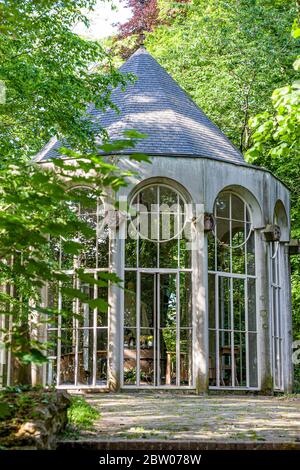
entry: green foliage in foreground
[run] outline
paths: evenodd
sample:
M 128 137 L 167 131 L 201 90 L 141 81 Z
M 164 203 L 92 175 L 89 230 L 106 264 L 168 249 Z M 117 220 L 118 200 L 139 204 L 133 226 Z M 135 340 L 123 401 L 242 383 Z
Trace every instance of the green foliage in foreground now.
M 127 174 L 119 170 L 116 159 L 104 159 L 98 152 L 108 153 L 134 146 L 138 135 L 133 132 L 127 134 L 122 141 L 111 144 L 104 130 L 92 125 L 88 117 L 88 108 L 91 103 L 103 110 L 114 105 L 110 101 L 111 89 L 119 85 L 124 86 L 129 78 L 114 69 L 111 59 L 99 42 L 84 40 L 73 32 L 74 25 L 80 21 L 88 24 L 84 11 L 94 10 L 96 0 L 2 0 L 0 4 L 0 79 L 6 87 L 6 100 L 0 102 L 0 286 L 0 347 L 10 348 L 14 358 L 14 372 L 13 383 L 30 383 L 31 379 L 28 365 L 33 362 L 39 364 L 46 361 L 47 344 L 38 338 L 38 332 L 47 321 L 56 322 L 59 314 L 71 316 L 72 312 L 61 312 L 42 304 L 41 289 L 46 285 L 65 283 L 70 278 L 60 269 L 55 248 L 64 238 L 64 254 L 72 256 L 79 255 L 83 249 L 82 240 L 90 240 L 95 234 L 90 225 L 79 219 L 74 208 L 77 204 L 89 205 L 106 192 L 113 192 L 126 183 Z M 55 136 L 77 152 L 62 148 L 61 152 L 66 158 L 53 160 L 55 171 L 29 162 L 30 158 L 51 138 Z M 91 300 L 79 289 L 64 289 L 64 294 L 70 301 L 78 299 L 101 311 L 107 309 L 107 303 L 102 299 Z M 119 280 L 112 274 L 101 274 L 97 280 L 78 269 L 76 275 L 79 281 L 104 287 Z M 79 185 L 90 187 L 89 194 L 79 189 Z
M 96 419 L 100 417 L 100 412 L 90 405 L 81 397 L 72 397 L 72 401 L 71 405 L 68 410 L 68 421 L 70 425 L 75 427 L 77 430 L 84 429 L 88 429 L 92 427 Z
M 34 164 L 25 165 L 17 164 L 5 166 L 0 174 L 0 285 L 7 287 L 0 292 L 0 313 L 3 319 L 2 326 L 2 341 L 6 348 L 10 348 L 15 357 L 24 365 L 33 362 L 39 364 L 46 361 L 46 352 L 48 344 L 31 332 L 48 322 L 56 323 L 58 315 L 74 315 L 69 311 L 58 311 L 56 307 L 51 308 L 43 304 L 41 289 L 48 283 L 69 283 L 69 276 L 61 269 L 54 245 L 65 239 L 64 252 L 77 257 L 82 252 L 85 240 L 93 238 L 95 234 L 94 229 L 78 217 L 76 210 L 76 204 L 80 203 L 87 207 L 94 204 L 95 198 L 100 197 L 108 189 L 115 191 L 121 186 L 126 184 L 127 172 L 122 172 L 116 165 L 97 153 L 81 154 L 64 149 L 67 159 L 53 159 L 54 169 L 41 168 Z M 101 311 L 107 311 L 108 305 L 104 299 L 91 299 L 78 288 L 63 288 L 63 294 L 71 300 L 77 299 Z M 104 287 L 110 282 L 119 282 L 114 273 L 100 273 L 98 279 L 84 272 L 83 268 L 78 268 L 75 273 L 79 281 Z M 135 139 L 127 138 L 109 145 L 111 150 L 135 146 Z M 144 157 L 139 154 L 131 158 L 140 159 Z M 89 187 L 89 192 L 83 191 L 81 187 Z M 17 379 L 24 383 L 30 378 Z M 130 132 L 130 136 L 140 134 Z M 105 150 L 103 145 L 99 150 Z

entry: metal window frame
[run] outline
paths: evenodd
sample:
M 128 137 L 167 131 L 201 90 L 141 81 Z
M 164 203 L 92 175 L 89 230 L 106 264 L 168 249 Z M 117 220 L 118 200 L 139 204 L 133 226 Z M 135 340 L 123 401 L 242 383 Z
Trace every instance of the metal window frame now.
M 270 288 L 271 292 L 270 298 L 271 310 L 270 320 L 271 326 L 271 347 L 273 386 L 275 391 L 284 391 L 283 368 L 283 327 L 281 315 L 281 302 L 282 296 L 281 273 L 281 256 L 282 252 L 280 242 L 272 242 L 269 247 Z M 276 250 L 274 255 L 272 250 Z M 274 295 L 275 297 L 275 306 L 274 303 Z M 275 248 L 275 244 L 277 244 L 277 248 Z M 275 350 L 277 354 L 275 358 Z
M 218 253 L 218 230 L 217 226 L 213 235 L 214 239 L 214 270 L 207 270 L 207 278 L 210 273 L 214 276 L 214 282 L 215 293 L 214 297 L 215 303 L 215 327 L 211 329 L 208 323 L 208 334 L 213 330 L 215 334 L 215 347 L 216 379 L 216 385 L 208 387 L 209 389 L 220 390 L 260 390 L 260 370 L 258 318 L 257 300 L 257 282 L 255 284 L 256 327 L 255 331 L 249 330 L 248 305 L 248 283 L 249 279 L 253 279 L 257 281 L 256 269 L 256 262 L 255 265 L 255 274 L 248 274 L 247 243 L 248 239 L 246 235 L 247 231 L 247 224 L 251 223 L 251 228 L 254 238 L 254 255 L 256 261 L 257 242 L 253 228 L 252 215 L 251 211 L 245 199 L 235 192 L 230 190 L 223 191 L 229 195 L 229 217 L 217 217 L 220 219 L 229 221 L 230 236 L 229 259 L 230 272 L 218 271 L 218 263 L 217 259 Z M 240 332 L 234 328 L 233 293 L 233 279 L 240 279 L 244 281 L 244 297 L 245 319 L 245 331 L 242 331 L 245 337 L 246 361 L 246 386 L 240 386 L 235 384 L 236 371 L 235 370 L 234 345 L 234 334 Z M 232 252 L 234 248 L 232 245 L 232 221 L 238 221 L 244 223 L 244 237 L 245 241 L 244 246 L 245 259 L 244 274 L 232 273 Z M 223 331 L 230 333 L 231 341 L 231 385 L 225 386 L 221 384 L 220 369 L 220 332 Z M 231 328 L 225 330 L 220 328 L 219 319 L 219 279 L 223 277 L 229 279 L 230 287 L 230 306 Z M 257 365 L 256 369 L 257 377 L 257 387 L 250 386 L 249 349 L 249 333 L 256 334 Z M 232 195 L 237 197 L 244 203 L 244 220 L 242 221 L 232 217 Z M 215 203 L 214 210 L 214 215 L 217 215 Z M 247 212 L 250 216 L 248 221 Z M 207 257 L 208 255 L 208 246 L 207 248 Z
M 56 362 L 56 389 L 107 389 L 109 377 L 107 371 L 106 384 L 97 384 L 97 335 L 98 331 L 105 331 L 107 339 L 106 354 L 107 362 L 108 360 L 110 321 L 109 309 L 107 316 L 107 326 L 97 326 L 98 313 L 98 309 L 94 308 L 92 314 L 92 326 L 87 328 L 79 327 L 78 318 L 73 319 L 73 330 L 75 351 L 74 360 L 74 379 L 72 384 L 60 384 L 61 368 L 61 343 L 62 319 L 60 314 L 58 318 L 57 328 L 52 328 L 46 327 L 47 335 L 49 331 L 57 331 L 57 341 L 56 356 L 47 356 L 51 361 L 51 367 L 53 367 L 53 362 Z M 79 358 L 78 356 L 79 338 L 78 332 L 85 329 L 93 330 L 92 360 L 92 384 L 82 384 L 78 383 Z M 102 198 L 97 198 L 95 211 L 96 217 L 96 239 L 95 268 L 84 268 L 85 273 L 92 274 L 96 280 L 98 273 L 104 272 L 107 273 L 111 272 L 109 259 L 107 267 L 98 268 L 98 262 L 99 254 L 98 245 L 100 204 L 106 203 Z M 67 269 L 62 271 L 71 277 L 72 281 L 76 283 L 76 288 L 80 287 L 79 282 L 75 272 L 76 257 L 74 257 L 74 264 L 73 269 Z M 58 282 L 58 312 L 62 311 L 62 298 L 61 291 L 62 283 Z M 80 306 L 82 305 L 78 298 L 72 302 L 75 313 L 79 313 Z M 48 370 L 44 378 L 44 386 L 50 386 L 50 374 Z M 93 290 L 93 299 L 97 298 L 98 292 L 98 286 L 94 283 Z M 59 257 L 59 261 L 60 267 L 62 262 L 62 251 L 60 248 Z M 110 236 L 108 239 L 108 252 L 110 252 Z M 47 285 L 46 290 L 46 297 L 48 302 L 48 291 L 49 287 Z
M 191 261 L 191 268 L 180 268 L 180 236 L 177 236 L 178 243 L 177 264 L 177 268 L 161 268 L 159 256 L 160 254 L 160 243 L 156 241 L 157 245 L 157 268 L 150 268 L 140 267 L 139 252 L 139 243 L 140 237 L 137 237 L 136 248 L 136 266 L 132 267 L 126 266 L 126 259 L 124 259 L 124 275 L 127 272 L 136 272 L 136 329 L 137 327 L 136 354 L 136 384 L 129 385 L 124 383 L 124 300 L 123 298 L 121 317 L 121 358 L 120 362 L 121 366 L 120 376 L 122 389 L 157 390 L 162 389 L 166 390 L 169 389 L 195 389 L 193 369 L 193 353 L 191 350 L 191 385 L 180 385 L 180 334 L 181 330 L 180 325 L 180 273 L 191 273 L 191 294 L 193 299 L 193 269 L 192 265 L 193 261 L 193 255 Z M 176 274 L 176 378 L 176 385 L 160 385 L 160 365 L 157 359 L 154 368 L 157 375 L 153 385 L 144 386 L 140 384 L 140 347 L 139 330 L 140 332 L 141 276 L 142 273 L 147 273 L 157 275 L 158 282 L 156 282 L 156 308 L 158 312 L 155 316 L 157 321 L 159 321 L 160 312 L 160 274 Z M 139 204 L 139 194 L 147 188 L 155 186 L 157 189 L 158 207 L 160 207 L 160 187 L 165 187 L 177 194 L 177 200 L 178 208 L 180 207 L 179 198 L 183 201 L 186 218 L 188 216 L 185 199 L 177 189 L 165 183 L 152 183 L 144 186 L 131 197 L 131 205 L 137 197 L 137 204 Z M 194 344 L 194 322 L 195 308 L 194 303 L 192 300 L 191 325 L 188 329 L 192 332 L 192 344 Z M 157 343 L 154 342 L 154 348 L 155 354 L 159 354 L 160 344 L 160 333 L 161 327 L 157 328 L 158 334 L 156 339 Z M 159 239 L 160 222 L 158 223 L 158 241 Z M 126 253 L 125 247 L 126 239 L 123 242 L 124 253 Z M 178 216 L 178 228 L 181 219 Z M 158 384 L 155 386 L 156 380 Z

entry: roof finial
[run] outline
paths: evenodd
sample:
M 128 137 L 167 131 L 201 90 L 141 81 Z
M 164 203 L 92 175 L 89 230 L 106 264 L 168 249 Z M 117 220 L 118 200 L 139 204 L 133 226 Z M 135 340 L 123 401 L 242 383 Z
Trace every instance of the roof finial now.
M 139 36 L 139 47 L 140 47 L 144 48 L 145 36 L 146 25 L 145 22 L 145 18 L 143 15 L 143 13 L 141 13 L 141 30 Z M 140 3 L 142 8 L 144 7 L 145 1 L 146 0 L 139 0 Z

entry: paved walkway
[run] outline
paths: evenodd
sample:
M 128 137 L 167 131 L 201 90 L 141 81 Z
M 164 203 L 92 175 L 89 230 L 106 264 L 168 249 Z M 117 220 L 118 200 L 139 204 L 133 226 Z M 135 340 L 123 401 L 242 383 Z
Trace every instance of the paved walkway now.
M 300 443 L 300 397 L 289 397 L 227 396 L 223 395 L 202 397 L 190 394 L 154 393 L 140 393 L 98 394 L 85 395 L 86 400 L 100 411 L 101 415 L 92 431 L 82 432 L 81 440 L 101 441 L 156 440 L 172 440 L 216 442 L 247 442 Z

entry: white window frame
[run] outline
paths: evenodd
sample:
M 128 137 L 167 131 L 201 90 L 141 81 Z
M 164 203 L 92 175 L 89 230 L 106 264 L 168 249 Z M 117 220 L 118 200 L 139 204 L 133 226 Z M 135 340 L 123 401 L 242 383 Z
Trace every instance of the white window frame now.
M 124 292 L 123 292 L 121 304 L 122 305 L 121 314 L 121 341 L 120 368 L 121 388 L 127 390 L 157 390 L 161 389 L 166 390 L 183 389 L 195 389 L 194 370 L 194 355 L 195 331 L 194 324 L 195 308 L 193 298 L 194 285 L 193 272 L 193 251 L 191 251 L 191 268 L 164 268 L 126 267 L 126 254 L 125 245 L 126 241 L 123 236 L 124 268 L 124 279 L 126 272 L 136 272 L 136 322 L 137 334 L 136 343 L 137 347 L 136 366 L 136 384 L 131 385 L 125 384 L 124 379 Z M 192 364 L 191 368 L 192 374 L 191 381 L 191 385 L 180 385 L 180 373 L 179 369 L 180 365 L 179 358 L 179 345 L 176 343 L 176 385 L 140 385 L 140 364 L 138 352 L 140 348 L 139 333 L 139 328 L 140 290 L 141 283 L 140 280 L 141 273 L 158 274 L 176 274 L 176 290 L 177 294 L 176 317 L 176 330 L 181 329 L 178 320 L 180 313 L 180 300 L 179 285 L 180 273 L 191 272 L 191 285 L 192 311 L 191 313 L 192 319 L 190 328 L 192 332 L 192 347 L 191 358 Z M 191 215 L 187 209 L 186 204 L 186 200 L 182 194 L 171 184 L 156 182 L 152 182 L 142 186 L 139 190 L 135 191 L 130 200 L 130 205 L 138 194 L 147 188 L 156 186 L 161 187 L 165 187 L 175 192 L 181 198 L 184 203 L 187 217 Z M 136 247 L 136 266 L 139 266 L 139 246 L 137 242 Z M 178 265 L 180 262 L 180 239 L 178 236 Z M 159 267 L 159 242 L 158 244 L 157 261 Z M 158 203 L 160 203 L 159 192 L 158 194 Z M 126 223 L 124 229 L 128 230 Z
M 214 305 L 215 321 L 215 328 L 210 328 L 208 320 L 208 336 L 211 330 L 215 332 L 215 351 L 216 385 L 209 385 L 209 389 L 216 390 L 260 390 L 260 369 L 258 311 L 258 297 L 257 266 L 257 242 L 253 228 L 253 219 L 251 210 L 246 200 L 239 194 L 232 190 L 228 189 L 220 192 L 218 196 L 223 193 L 236 196 L 244 203 L 244 224 L 246 229 L 247 218 L 246 213 L 247 209 L 250 219 L 251 229 L 253 231 L 254 243 L 255 274 L 248 274 L 247 267 L 247 259 L 245 256 L 245 273 L 241 274 L 231 272 L 232 262 L 232 249 L 230 249 L 230 272 L 220 271 L 217 270 L 217 238 L 213 232 L 214 242 L 214 250 L 215 270 L 207 270 L 207 279 L 206 284 L 208 288 L 208 275 L 213 275 L 215 279 L 214 293 L 215 307 Z M 234 351 L 234 334 L 240 330 L 234 330 L 233 317 L 233 279 L 240 279 L 244 280 L 245 298 L 244 296 L 245 312 L 245 329 L 246 361 L 246 386 L 240 386 L 235 384 L 235 370 Z M 219 321 L 219 279 L 221 276 L 230 280 L 230 302 L 231 328 L 225 331 L 230 332 L 231 342 L 231 385 L 227 386 L 221 385 L 220 380 L 220 371 L 219 352 L 220 344 L 219 340 L 220 336 Z M 249 371 L 249 333 L 256 334 L 257 368 L 257 386 L 250 386 Z M 248 331 L 248 279 L 255 279 L 255 297 L 256 319 L 256 331 Z M 231 246 L 232 228 L 232 217 L 231 203 L 232 199 L 230 198 L 229 218 L 224 218 L 230 222 L 230 244 Z M 216 213 L 216 200 L 214 206 L 214 216 Z M 207 251 L 206 255 L 208 260 L 208 243 L 206 243 Z M 210 355 L 210 349 L 208 354 Z
M 48 371 L 51 363 L 56 362 L 56 383 L 55 385 L 57 389 L 107 389 L 109 380 L 109 348 L 110 316 L 110 310 L 108 307 L 107 320 L 107 325 L 98 327 L 97 322 L 98 309 L 96 307 L 93 311 L 93 327 L 78 327 L 79 321 L 77 318 L 73 318 L 73 332 L 75 334 L 74 376 L 74 384 L 60 384 L 60 377 L 61 343 L 61 337 L 59 333 L 61 330 L 61 316 L 58 317 L 58 324 L 56 328 L 52 328 L 47 325 L 45 337 L 46 342 L 48 339 L 48 332 L 53 331 L 57 331 L 57 337 L 56 356 L 47 356 L 49 361 L 47 365 L 47 370 L 43 375 L 44 385 L 50 386 L 50 384 L 54 382 L 50 380 L 52 370 Z M 79 339 L 77 331 L 85 329 L 93 331 L 93 353 L 92 376 L 92 384 L 84 384 L 78 383 L 78 371 L 79 367 L 78 348 Z M 106 354 L 107 368 L 106 384 L 97 384 L 96 375 L 97 377 L 97 333 L 102 331 L 106 332 L 107 342 Z M 108 263 L 107 267 L 84 268 L 84 273 L 93 274 L 95 279 L 97 279 L 98 274 L 102 272 L 107 273 L 111 273 L 109 256 L 110 254 L 110 237 L 108 232 Z M 96 211 L 97 215 L 97 223 L 96 232 L 98 233 L 100 221 L 99 220 L 99 206 L 106 203 L 102 198 L 98 198 Z M 79 288 L 79 281 L 75 277 L 75 269 L 71 269 L 63 270 L 64 274 L 69 275 L 76 283 L 77 288 Z M 58 311 L 62 311 L 61 281 L 58 285 Z M 77 299 L 73 301 L 73 313 L 79 314 L 80 310 L 80 301 Z M 98 286 L 94 283 L 94 299 L 96 299 L 98 294 Z M 96 251 L 98 256 L 98 235 L 96 238 Z M 60 248 L 59 261 L 61 266 L 62 250 Z M 48 304 L 48 295 L 49 290 L 47 285 L 46 299 Z M 88 189 L 90 187 L 80 186 L 80 189 Z M 109 292 L 109 285 L 107 289 Z

